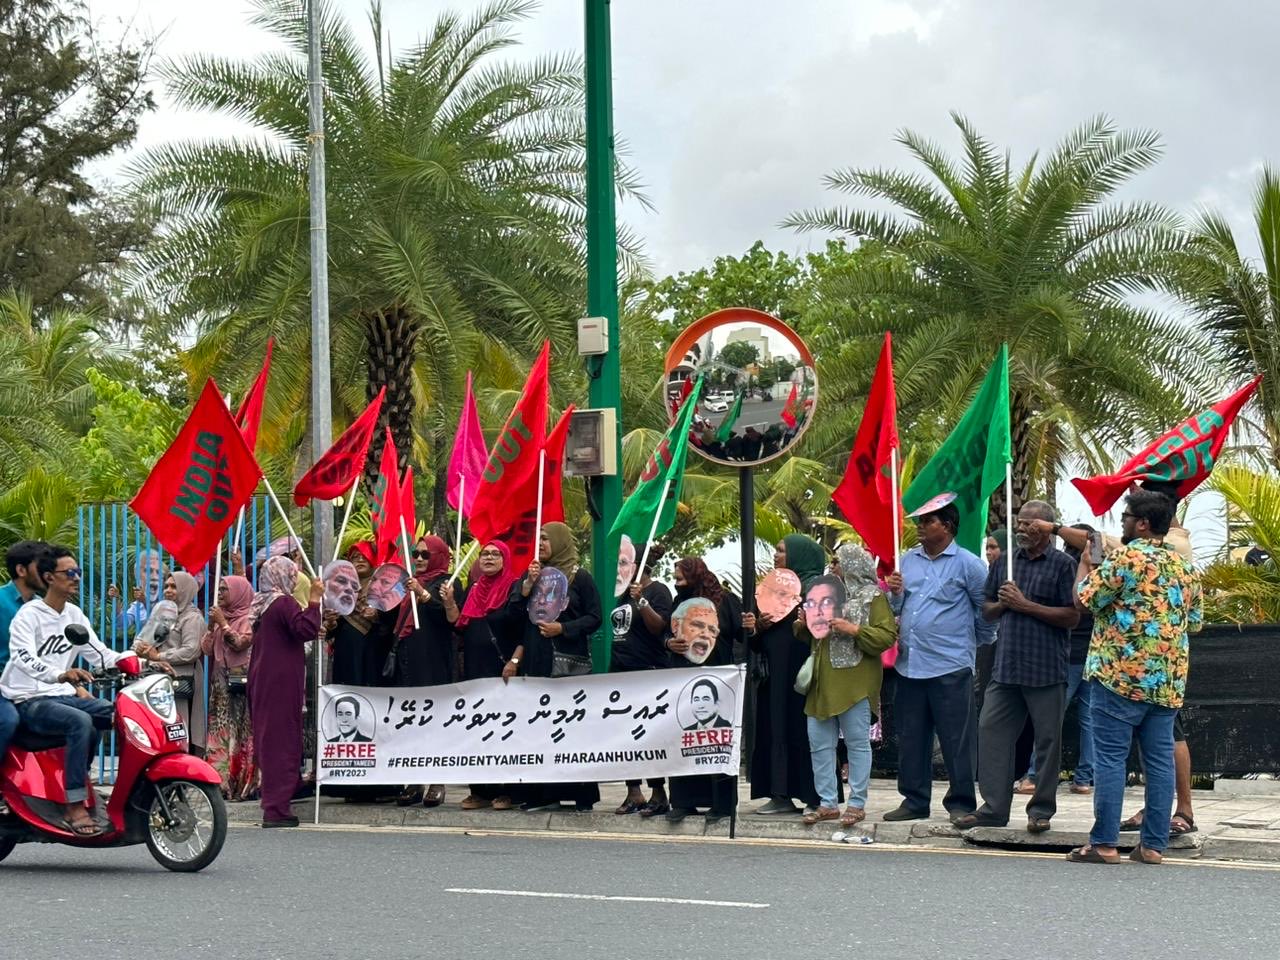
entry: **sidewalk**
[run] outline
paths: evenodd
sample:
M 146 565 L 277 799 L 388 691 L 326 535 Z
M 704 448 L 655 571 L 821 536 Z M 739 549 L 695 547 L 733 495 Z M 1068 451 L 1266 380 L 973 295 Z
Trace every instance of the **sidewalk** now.
M 1063 786 L 1058 795 L 1058 812 L 1048 833 L 1033 836 L 1025 831 L 1024 798 L 1014 796 L 1014 813 L 1008 827 L 957 831 L 946 819 L 939 804 L 947 785 L 934 784 L 935 816 L 927 821 L 885 823 L 881 817 L 901 801 L 891 780 L 872 780 L 865 821 L 849 832 L 832 820 L 809 828 L 797 816 L 761 816 L 750 813 L 764 802 L 749 799 L 749 784 L 741 782 L 737 836 L 831 843 L 833 833 L 848 832 L 872 838 L 873 843 L 938 848 L 958 848 L 988 846 L 1064 851 L 1085 843 L 1092 820 L 1092 797 L 1072 794 Z M 393 804 L 350 803 L 327 797 L 321 800 L 321 823 L 524 831 L 549 830 L 604 834 L 728 837 L 728 820 L 708 827 L 699 815 L 673 825 L 661 817 L 647 820 L 636 815 L 618 816 L 613 813 L 626 795 L 622 783 L 601 784 L 601 801 L 591 813 L 526 813 L 519 811 L 462 811 L 459 802 L 469 793 L 464 786 L 449 786 L 446 802 L 437 808 L 400 808 Z M 1280 862 L 1280 781 L 1218 781 L 1214 791 L 1194 791 L 1193 804 L 1198 832 L 1171 839 L 1169 856 L 1178 858 Z M 229 817 L 235 822 L 259 822 L 261 814 L 257 803 L 229 804 Z M 315 801 L 308 799 L 294 802 L 294 813 L 306 824 L 312 822 Z M 1141 788 L 1126 791 L 1125 813 L 1137 812 L 1142 802 Z M 1137 840 L 1137 833 L 1121 834 L 1123 850 Z

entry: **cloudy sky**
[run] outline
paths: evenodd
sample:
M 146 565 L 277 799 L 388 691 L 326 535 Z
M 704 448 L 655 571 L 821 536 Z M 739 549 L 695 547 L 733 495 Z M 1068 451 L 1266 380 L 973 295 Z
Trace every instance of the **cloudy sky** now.
M 731 0 L 615 0 L 613 7 L 615 124 L 656 208 L 625 207 L 620 214 L 644 238 L 651 263 L 661 273 L 698 267 L 716 255 L 740 253 L 757 239 L 794 253 L 822 245 L 822 237 L 798 236 L 776 226 L 789 212 L 834 201 L 821 182 L 824 174 L 841 167 L 903 164 L 905 156 L 892 139 L 900 128 L 915 129 L 954 149 L 958 141 L 948 113 L 958 111 L 1021 162 L 1094 114 L 1106 113 L 1122 126 L 1156 129 L 1164 139 L 1166 154 L 1160 165 L 1137 180 L 1129 193 L 1189 212 L 1202 203 L 1220 207 L 1244 230 L 1255 173 L 1264 160 L 1280 158 L 1280 127 L 1269 110 L 1277 81 L 1271 52 L 1280 28 L 1280 4 L 1250 0 L 1220 0 L 1209 6 L 1184 0 Z M 247 57 L 271 48 L 271 41 L 248 23 L 252 5 L 241 0 L 88 0 L 92 14 L 108 29 L 121 20 L 161 36 L 161 58 L 200 52 Z M 582 2 L 547 0 L 520 31 L 525 55 L 582 50 Z M 384 0 L 384 18 L 394 46 L 403 47 L 424 35 L 440 8 L 478 9 L 477 0 Z M 235 125 L 181 114 L 158 89 L 161 108 L 144 122 L 139 145 L 237 132 Z M 361 35 L 367 35 L 365 0 L 336 0 Z

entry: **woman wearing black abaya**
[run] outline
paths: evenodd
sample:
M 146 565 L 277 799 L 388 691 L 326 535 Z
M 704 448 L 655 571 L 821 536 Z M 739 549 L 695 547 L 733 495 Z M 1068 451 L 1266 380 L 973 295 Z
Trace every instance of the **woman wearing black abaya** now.
M 770 815 L 799 813 L 792 800 L 798 797 L 808 809 L 817 809 L 820 803 L 814 785 L 805 712 L 805 696 L 794 691 L 797 674 L 810 652 L 809 646 L 795 637 L 793 629 L 796 613 L 794 606 L 782 620 L 772 621 L 765 615 L 743 614 L 743 622 L 752 652 L 762 657 L 768 673 L 757 688 L 754 737 L 749 773 L 752 799 L 767 797 L 769 801 L 754 812 Z M 825 552 L 815 540 L 800 534 L 789 534 L 775 546 L 775 568 L 790 570 L 799 578 L 802 592 L 825 571 Z

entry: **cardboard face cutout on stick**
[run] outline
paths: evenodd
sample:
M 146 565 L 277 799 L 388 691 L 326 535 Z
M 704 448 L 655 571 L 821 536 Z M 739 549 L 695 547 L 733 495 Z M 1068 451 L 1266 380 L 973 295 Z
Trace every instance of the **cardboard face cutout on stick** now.
M 627 534 L 623 534 L 620 541 L 617 572 L 615 587 L 615 597 L 622 597 L 628 590 L 635 577 L 636 571 L 637 555 L 635 545 Z
M 325 588 L 324 597 L 325 610 L 331 610 L 342 616 L 350 615 L 355 608 L 360 588 L 359 576 L 353 564 L 346 560 L 337 560 L 323 567 L 322 576 Z
M 781 621 L 795 609 L 801 598 L 801 584 L 797 575 L 792 571 L 782 568 L 774 568 L 757 585 L 755 595 L 757 610 L 775 622 Z
M 569 583 L 564 572 L 554 567 L 544 567 L 530 595 L 528 607 L 528 617 L 533 624 L 555 622 L 568 606 Z
M 719 631 L 719 615 L 714 603 L 705 598 L 695 597 L 682 602 L 672 614 L 672 629 L 676 639 L 687 641 L 690 645 L 684 655 L 691 663 L 702 665 L 715 649 Z
M 398 564 L 385 562 L 374 571 L 369 583 L 367 598 L 368 605 L 374 609 L 384 612 L 392 610 L 399 606 L 407 594 L 407 581 L 409 577 L 407 570 Z
M 847 594 L 843 583 L 838 577 L 826 576 L 820 578 L 811 585 L 807 593 L 803 604 L 807 626 L 810 633 L 816 640 L 825 638 L 831 634 L 830 619 L 842 616 Z

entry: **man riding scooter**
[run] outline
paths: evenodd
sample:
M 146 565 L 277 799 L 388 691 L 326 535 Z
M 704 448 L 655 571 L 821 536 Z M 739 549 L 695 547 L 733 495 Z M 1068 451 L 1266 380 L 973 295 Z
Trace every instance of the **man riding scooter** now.
M 132 653 L 115 653 L 102 644 L 84 613 L 71 600 L 78 596 L 81 573 L 69 549 L 52 545 L 36 559 L 37 571 L 47 593 L 23 605 L 10 624 L 10 660 L 0 678 L 0 694 L 16 706 L 22 726 L 33 733 L 66 738 L 65 759 L 66 823 L 77 836 L 92 837 L 101 832 L 86 806 L 88 762 L 97 745 L 97 729 L 110 729 L 113 715 L 112 703 L 95 698 L 78 685 L 92 681 L 89 671 L 71 667 L 80 649 L 66 637 L 67 626 L 78 625 L 87 631 L 93 653 L 85 655 L 106 669 Z

